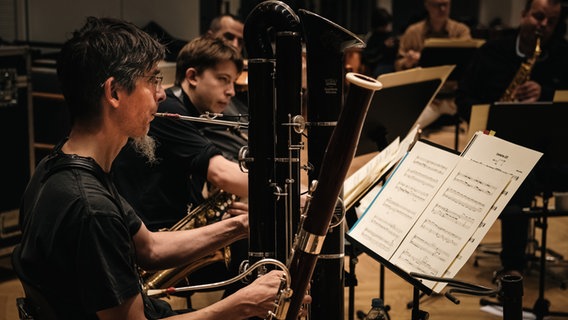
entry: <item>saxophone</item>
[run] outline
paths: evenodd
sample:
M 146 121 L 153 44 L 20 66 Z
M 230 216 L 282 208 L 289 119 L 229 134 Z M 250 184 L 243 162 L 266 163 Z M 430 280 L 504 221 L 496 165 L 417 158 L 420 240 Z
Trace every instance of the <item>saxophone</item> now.
M 221 220 L 223 215 L 229 208 L 233 202 L 238 201 L 238 197 L 232 194 L 227 193 L 221 190 L 217 190 L 201 204 L 194 209 L 188 208 L 188 214 L 172 227 L 161 231 L 176 231 L 193 229 L 213 223 Z M 225 247 L 203 258 L 186 265 L 158 271 L 157 272 L 141 271 L 141 275 L 144 281 L 144 290 L 166 288 L 173 286 L 182 280 L 187 278 L 190 273 L 198 269 L 216 262 L 224 261 L 227 268 L 231 259 L 229 247 Z
M 536 44 L 534 52 L 532 57 L 526 61 L 522 63 L 520 67 L 512 81 L 509 85 L 500 99 L 500 101 L 505 102 L 511 102 L 516 101 L 515 95 L 516 93 L 516 89 L 522 84 L 529 80 L 531 72 L 533 68 L 536 61 L 541 53 L 540 42 L 540 35 L 537 34 L 536 40 Z

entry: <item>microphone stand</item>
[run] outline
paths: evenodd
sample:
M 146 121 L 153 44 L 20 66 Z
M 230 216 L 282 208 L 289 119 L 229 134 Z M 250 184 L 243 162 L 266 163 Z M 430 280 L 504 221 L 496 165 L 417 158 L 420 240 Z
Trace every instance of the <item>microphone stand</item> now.
M 434 277 L 422 274 L 411 272 L 410 275 L 414 277 L 439 282 L 445 282 L 451 288 L 445 292 L 444 296 L 454 303 L 459 304 L 460 300 L 455 297 L 453 293 L 458 293 L 476 296 L 492 296 L 499 295 L 503 301 L 503 320 L 515 320 L 522 319 L 522 313 L 523 279 L 521 276 L 505 275 L 499 279 L 497 288 L 490 288 L 472 284 L 457 280 L 446 278 Z M 412 314 L 414 320 L 415 312 L 419 311 L 417 302 L 415 302 Z M 420 298 L 415 290 L 415 300 Z

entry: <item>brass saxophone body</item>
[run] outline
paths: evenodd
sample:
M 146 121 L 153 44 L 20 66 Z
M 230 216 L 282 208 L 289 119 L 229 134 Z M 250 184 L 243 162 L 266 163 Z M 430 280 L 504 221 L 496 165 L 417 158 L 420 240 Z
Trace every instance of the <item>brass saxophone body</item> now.
M 515 75 L 512 81 L 507 88 L 502 96 L 499 101 L 506 102 L 512 102 L 517 100 L 515 97 L 517 87 L 529 80 L 532 70 L 536 61 L 541 53 L 540 42 L 540 37 L 541 36 L 537 35 L 535 49 L 532 57 L 526 61 L 522 63 L 519 69 Z
M 193 209 L 188 208 L 188 214 L 169 229 L 161 230 L 164 231 L 173 231 L 188 230 L 204 226 L 221 220 L 223 215 L 229 208 L 233 202 L 238 201 L 238 197 L 220 190 L 217 190 L 201 204 Z M 174 286 L 194 271 L 198 269 L 216 262 L 224 261 L 227 268 L 231 258 L 229 247 L 225 247 L 203 258 L 186 265 L 158 271 L 154 272 L 145 271 L 141 271 L 141 275 L 144 281 L 144 290 L 159 289 Z

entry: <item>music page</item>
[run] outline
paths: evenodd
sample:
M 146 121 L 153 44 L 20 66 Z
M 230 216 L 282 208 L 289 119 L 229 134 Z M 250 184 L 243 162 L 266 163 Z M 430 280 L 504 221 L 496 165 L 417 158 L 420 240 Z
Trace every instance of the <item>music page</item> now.
M 542 153 L 509 142 L 494 136 L 488 135 L 481 132 L 477 132 L 463 152 L 461 157 L 480 163 L 497 171 L 505 173 L 512 177 L 510 182 L 495 203 L 493 207 L 485 217 L 469 240 L 460 252 L 450 267 L 444 273 L 443 277 L 453 278 L 468 260 L 514 194 L 539 160 L 542 155 Z M 438 292 L 447 284 L 443 283 L 438 283 L 433 290 Z
M 442 184 L 460 159 L 458 155 L 446 151 L 422 142 L 418 141 L 410 152 L 408 152 L 394 172 L 357 222 L 350 231 L 349 235 L 385 259 L 389 260 L 429 203 Z
M 460 158 L 460 160 L 426 209 L 390 260 L 395 265 L 408 272 L 416 272 L 433 276 L 442 276 L 448 267 L 485 217 L 510 180 L 511 176 L 467 159 Z M 436 284 L 431 281 L 423 281 L 424 285 L 431 288 Z

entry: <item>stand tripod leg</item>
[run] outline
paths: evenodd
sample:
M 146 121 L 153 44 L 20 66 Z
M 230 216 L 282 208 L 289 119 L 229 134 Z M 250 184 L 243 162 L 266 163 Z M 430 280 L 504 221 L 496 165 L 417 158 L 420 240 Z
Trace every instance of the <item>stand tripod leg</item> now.
M 538 297 L 531 311 L 535 314 L 537 320 L 543 320 L 545 316 L 568 316 L 568 312 L 554 312 L 550 311 L 550 302 L 544 297 L 545 291 L 545 281 L 547 257 L 547 239 L 548 217 L 548 199 L 545 195 L 543 198 L 543 210 L 542 215 L 540 218 L 539 226 L 541 229 L 541 241 L 539 273 L 539 284 Z
M 413 299 L 411 317 L 412 320 L 428 320 L 429 316 L 427 312 L 420 310 L 419 305 L 419 301 L 422 294 L 419 290 L 418 288 L 414 287 L 413 292 Z
M 540 255 L 539 278 L 539 286 L 538 297 L 533 308 L 533 312 L 537 315 L 537 320 L 542 320 L 549 312 L 550 303 L 544 298 L 545 284 L 546 262 L 546 253 L 547 231 L 547 217 L 545 212 L 542 218 L 541 229 L 541 251 Z

